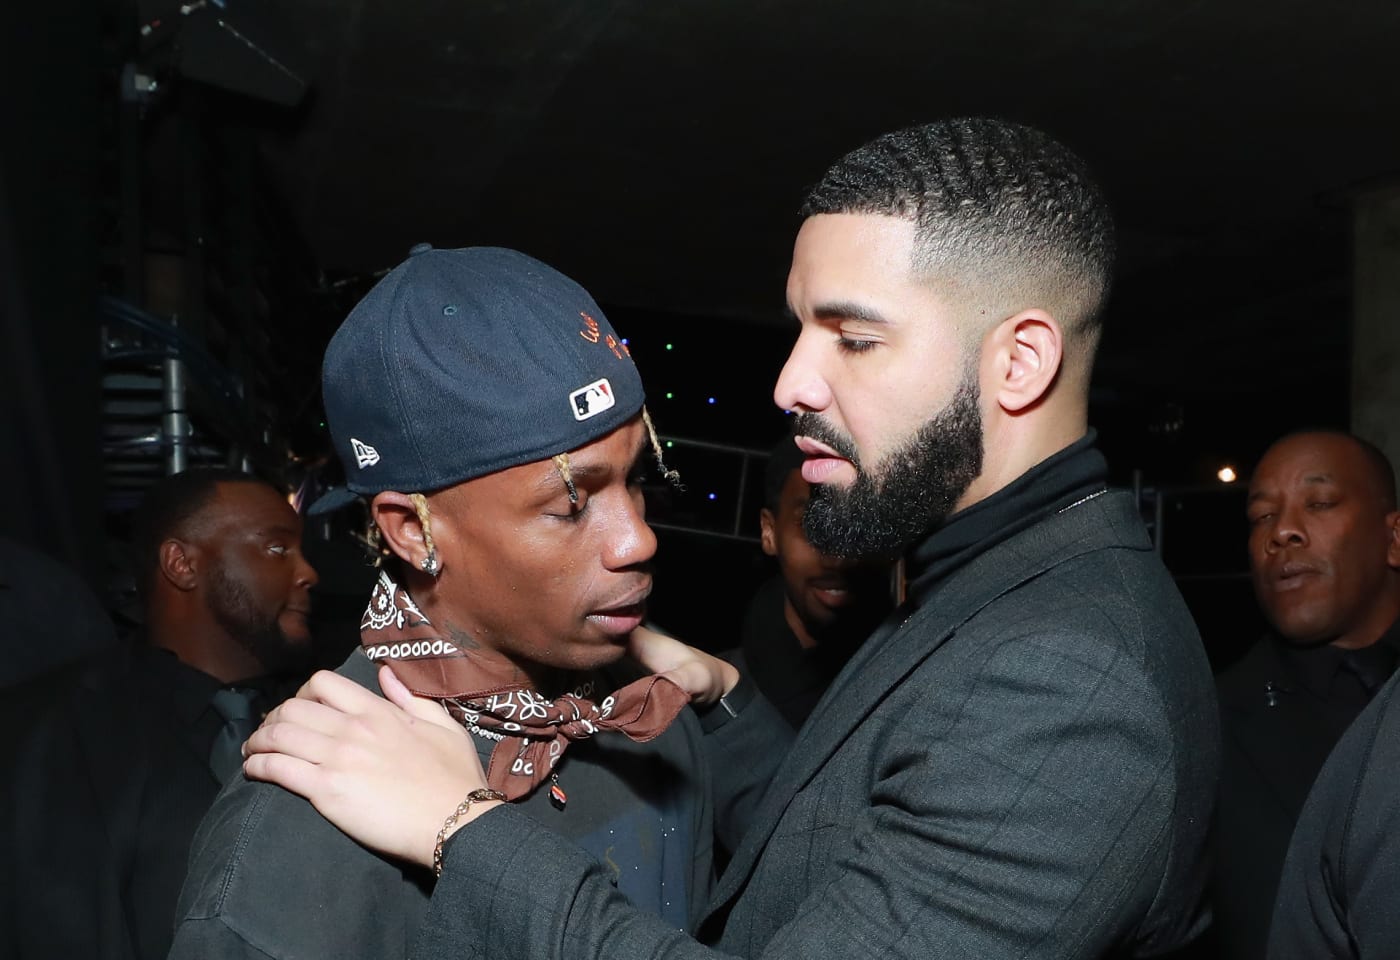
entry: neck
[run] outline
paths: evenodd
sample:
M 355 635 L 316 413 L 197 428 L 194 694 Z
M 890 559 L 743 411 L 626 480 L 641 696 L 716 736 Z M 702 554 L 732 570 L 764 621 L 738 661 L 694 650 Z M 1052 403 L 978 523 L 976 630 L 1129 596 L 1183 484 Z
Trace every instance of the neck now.
M 804 649 L 811 649 L 818 646 L 819 642 L 807 628 L 789 599 L 785 595 L 784 602 L 784 616 L 787 624 L 797 639 L 800 647 Z
M 167 604 L 148 604 L 146 630 L 149 642 L 152 646 L 170 651 L 183 663 L 212 677 L 224 684 L 232 684 L 262 675 L 267 671 L 260 662 L 210 617 L 187 616 L 184 612 L 170 609 Z
M 1087 411 L 1082 409 L 1066 411 L 1047 405 L 1027 412 L 1019 416 L 1009 416 L 999 409 L 989 418 L 989 427 L 984 432 L 984 462 L 982 471 L 955 505 L 954 510 L 960 510 L 986 499 L 1006 487 L 1040 463 L 1084 437 L 1088 430 Z
M 564 691 L 566 680 L 565 672 L 557 668 L 508 656 L 498 649 L 494 638 L 488 632 L 475 627 L 473 615 L 447 600 L 440 580 L 410 570 L 401 585 L 440 635 L 470 656 L 474 666 L 482 676 L 484 685 L 524 685 L 545 696 L 552 696 Z
M 1378 604 L 1355 626 L 1331 642 L 1332 646 L 1347 650 L 1361 649 L 1376 644 L 1400 619 L 1400 582 L 1393 584 L 1383 603 Z

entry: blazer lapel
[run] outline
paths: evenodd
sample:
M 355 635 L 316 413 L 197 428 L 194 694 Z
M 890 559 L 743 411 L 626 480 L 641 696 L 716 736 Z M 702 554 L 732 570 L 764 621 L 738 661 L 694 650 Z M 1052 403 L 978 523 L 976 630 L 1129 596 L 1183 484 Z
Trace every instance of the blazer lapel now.
M 1111 493 L 1055 515 L 993 547 L 950 576 L 929 601 L 913 611 L 897 611 L 867 640 L 842 670 L 808 718 L 755 813 L 754 819 L 710 900 L 707 918 L 731 899 L 746 882 L 758 858 L 796 792 L 806 785 L 876 706 L 969 619 L 989 603 L 1024 582 L 1069 559 L 1108 546 L 1151 547 L 1130 494 Z

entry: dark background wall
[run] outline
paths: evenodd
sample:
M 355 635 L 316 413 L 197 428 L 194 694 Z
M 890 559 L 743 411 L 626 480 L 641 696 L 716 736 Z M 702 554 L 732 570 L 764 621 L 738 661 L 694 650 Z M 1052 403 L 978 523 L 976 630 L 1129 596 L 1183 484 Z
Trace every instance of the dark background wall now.
M 98 320 L 94 309 L 98 270 L 97 215 L 103 98 L 116 93 L 103 85 L 99 11 L 96 4 L 22 4 L 8 8 L 0 53 L 0 320 L 0 394 L 4 397 L 0 428 L 0 492 L 5 534 L 44 550 L 79 570 L 96 586 L 104 571 L 103 504 L 100 462 Z

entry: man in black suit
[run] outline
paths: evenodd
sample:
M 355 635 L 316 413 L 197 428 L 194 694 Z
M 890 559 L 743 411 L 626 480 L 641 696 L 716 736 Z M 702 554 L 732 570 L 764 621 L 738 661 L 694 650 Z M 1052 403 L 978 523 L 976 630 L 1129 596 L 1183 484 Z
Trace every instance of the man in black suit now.
M 296 678 L 310 645 L 307 617 L 316 574 L 300 553 L 301 522 L 281 492 L 251 476 L 230 471 L 197 469 L 174 475 L 151 487 L 133 524 L 134 560 L 145 613 L 144 636 L 65 675 L 42 680 L 44 709 L 20 731 L 0 810 L 0 869 L 9 873 L 0 953 L 21 960 L 83 957 L 104 960 L 164 960 L 171 942 L 175 909 L 192 834 L 226 778 L 238 774 L 241 742 Z
M 749 682 L 732 679 L 704 653 L 634 633 L 653 670 L 670 660 L 680 683 L 697 696 L 723 695 L 702 716 L 721 805 L 749 803 L 747 829 L 692 938 L 626 905 L 596 861 L 502 803 L 453 806 L 484 781 L 480 767 L 440 709 L 395 691 L 392 705 L 333 675 L 319 674 L 250 739 L 246 771 L 308 795 L 323 814 L 366 844 L 426 864 L 437 846 L 444 866 L 416 946 L 421 958 L 859 957 L 1073 958 L 1159 956 L 1189 941 L 1202 929 L 1207 836 L 1218 762 L 1217 709 L 1207 661 L 1184 603 L 1152 547 L 1131 494 L 1106 488 L 1107 469 L 1087 422 L 1089 381 L 1113 259 L 1112 218 L 1083 162 L 1042 132 L 1002 121 L 967 118 L 886 134 L 836 162 L 808 196 L 787 282 L 788 303 L 801 328 L 774 392 L 777 404 L 793 412 L 804 477 L 814 488 L 803 526 L 818 550 L 857 558 L 902 552 L 909 569 L 909 597 L 847 663 L 795 739 Z
M 1290 837 L 1314 779 L 1337 741 L 1394 670 L 1400 648 L 1400 528 L 1393 470 L 1381 451 L 1356 436 L 1316 430 L 1284 436 L 1267 450 L 1252 475 L 1247 503 L 1250 560 L 1256 597 L 1272 631 L 1218 678 L 1224 747 L 1217 817 L 1214 893 L 1216 933 L 1222 956 L 1238 960 L 1264 958 L 1276 890 Z

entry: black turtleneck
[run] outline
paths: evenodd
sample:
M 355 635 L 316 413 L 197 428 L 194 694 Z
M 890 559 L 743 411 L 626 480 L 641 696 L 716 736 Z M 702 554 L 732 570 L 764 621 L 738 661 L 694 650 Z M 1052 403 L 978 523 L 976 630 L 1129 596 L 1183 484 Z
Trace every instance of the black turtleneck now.
M 1085 436 L 1044 460 L 990 496 L 950 516 L 940 527 L 910 548 L 906 556 L 910 598 L 920 604 L 953 571 L 960 568 L 985 551 L 1072 504 L 1105 491 L 1108 464 L 1095 446 L 1096 431 L 1090 429 Z

